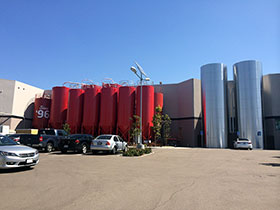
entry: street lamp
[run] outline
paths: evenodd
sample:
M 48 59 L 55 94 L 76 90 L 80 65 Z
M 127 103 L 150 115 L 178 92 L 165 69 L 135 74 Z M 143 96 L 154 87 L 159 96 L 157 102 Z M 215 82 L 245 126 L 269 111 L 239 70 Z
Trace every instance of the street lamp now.
M 136 62 L 135 62 L 137 69 L 133 66 L 129 69 L 140 79 L 140 135 L 138 137 L 137 148 L 139 148 L 143 149 L 144 147 L 144 145 L 142 143 L 142 84 L 143 80 L 148 81 L 150 81 L 150 77 L 149 79 L 147 76 L 140 65 Z M 138 74 L 137 70 L 138 68 L 138 70 L 140 74 Z M 143 77 L 144 75 L 144 79 Z

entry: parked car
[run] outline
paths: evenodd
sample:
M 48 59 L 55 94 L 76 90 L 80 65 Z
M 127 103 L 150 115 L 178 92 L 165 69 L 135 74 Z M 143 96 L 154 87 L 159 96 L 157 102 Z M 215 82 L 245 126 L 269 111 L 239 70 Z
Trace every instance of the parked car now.
M 247 138 L 237 138 L 236 142 L 235 140 L 234 143 L 234 148 L 237 149 L 248 149 L 252 150 L 253 148 L 252 142 Z
M 63 154 L 70 150 L 84 154 L 85 154 L 89 151 L 92 140 L 94 139 L 92 135 L 84 134 L 72 134 L 67 137 L 60 140 L 59 147 L 59 148 Z
M 51 152 L 58 148 L 58 144 L 60 140 L 60 139 L 64 138 L 68 135 L 64 130 L 56 129 L 40 129 L 37 135 L 31 134 L 16 134 L 8 136 L 21 144 L 40 149 L 44 151 Z
M 39 155 L 38 150 L 31 148 L 27 146 L 21 145 L 13 140 L 6 136 L 0 135 L 0 168 L 7 168 L 24 167 L 28 167 L 33 166 L 39 163 Z
M 106 151 L 113 154 L 117 153 L 119 151 L 127 151 L 127 142 L 124 141 L 121 137 L 117 135 L 105 134 L 106 135 L 101 135 L 95 138 L 92 142 L 90 148 L 91 149 L 93 153 L 95 153 L 99 151 Z

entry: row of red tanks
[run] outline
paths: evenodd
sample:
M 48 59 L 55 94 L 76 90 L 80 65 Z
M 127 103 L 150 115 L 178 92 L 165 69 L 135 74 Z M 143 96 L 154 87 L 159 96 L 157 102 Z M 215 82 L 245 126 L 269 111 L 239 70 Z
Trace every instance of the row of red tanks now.
M 121 86 L 117 84 L 104 84 L 102 87 L 94 85 L 85 85 L 80 89 L 71 89 L 67 87 L 54 87 L 52 90 L 52 100 L 44 98 L 37 98 L 35 99 L 33 127 L 38 128 L 50 127 L 59 129 L 62 128 L 64 123 L 68 123 L 72 133 L 86 133 L 95 136 L 108 133 L 114 134 L 115 133 L 120 135 L 127 141 L 129 141 L 129 133 L 132 123 L 133 114 L 140 115 L 140 85 L 136 88 L 131 86 Z M 152 136 L 151 127 L 153 126 L 152 121 L 154 113 L 155 107 L 159 106 L 163 107 L 163 93 L 154 93 L 154 87 L 146 85 L 142 87 L 142 112 L 143 118 L 142 122 L 143 136 L 144 139 L 150 139 Z M 43 105 L 50 109 L 50 117 L 49 122 L 45 119 L 38 118 L 37 112 L 38 108 Z

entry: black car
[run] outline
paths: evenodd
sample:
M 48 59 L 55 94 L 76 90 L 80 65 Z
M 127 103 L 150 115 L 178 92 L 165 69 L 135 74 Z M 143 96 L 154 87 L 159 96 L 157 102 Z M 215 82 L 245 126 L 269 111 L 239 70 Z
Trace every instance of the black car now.
M 94 139 L 93 136 L 86 134 L 72 134 L 67 137 L 60 140 L 59 147 L 62 153 L 67 153 L 67 151 L 73 151 L 78 152 L 84 154 L 86 154 L 89 150 L 91 142 Z

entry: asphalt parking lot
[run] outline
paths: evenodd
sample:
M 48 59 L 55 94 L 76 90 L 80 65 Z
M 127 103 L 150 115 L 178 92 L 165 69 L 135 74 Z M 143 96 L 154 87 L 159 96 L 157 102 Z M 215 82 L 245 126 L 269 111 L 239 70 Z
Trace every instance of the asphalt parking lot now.
M 96 155 L 62 154 L 58 152 L 53 154 L 40 153 L 40 163 L 32 169 L 26 170 L 18 170 L 0 171 L 0 187 L 1 191 L 0 202 L 0 209 L 114 209 L 124 210 L 129 209 L 141 210 L 146 209 L 240 209 L 279 209 L 280 205 L 280 151 L 255 150 L 251 151 L 243 150 L 215 149 L 189 148 L 182 149 L 178 148 L 172 149 L 153 149 L 153 154 L 138 158 L 124 157 L 120 155 Z

